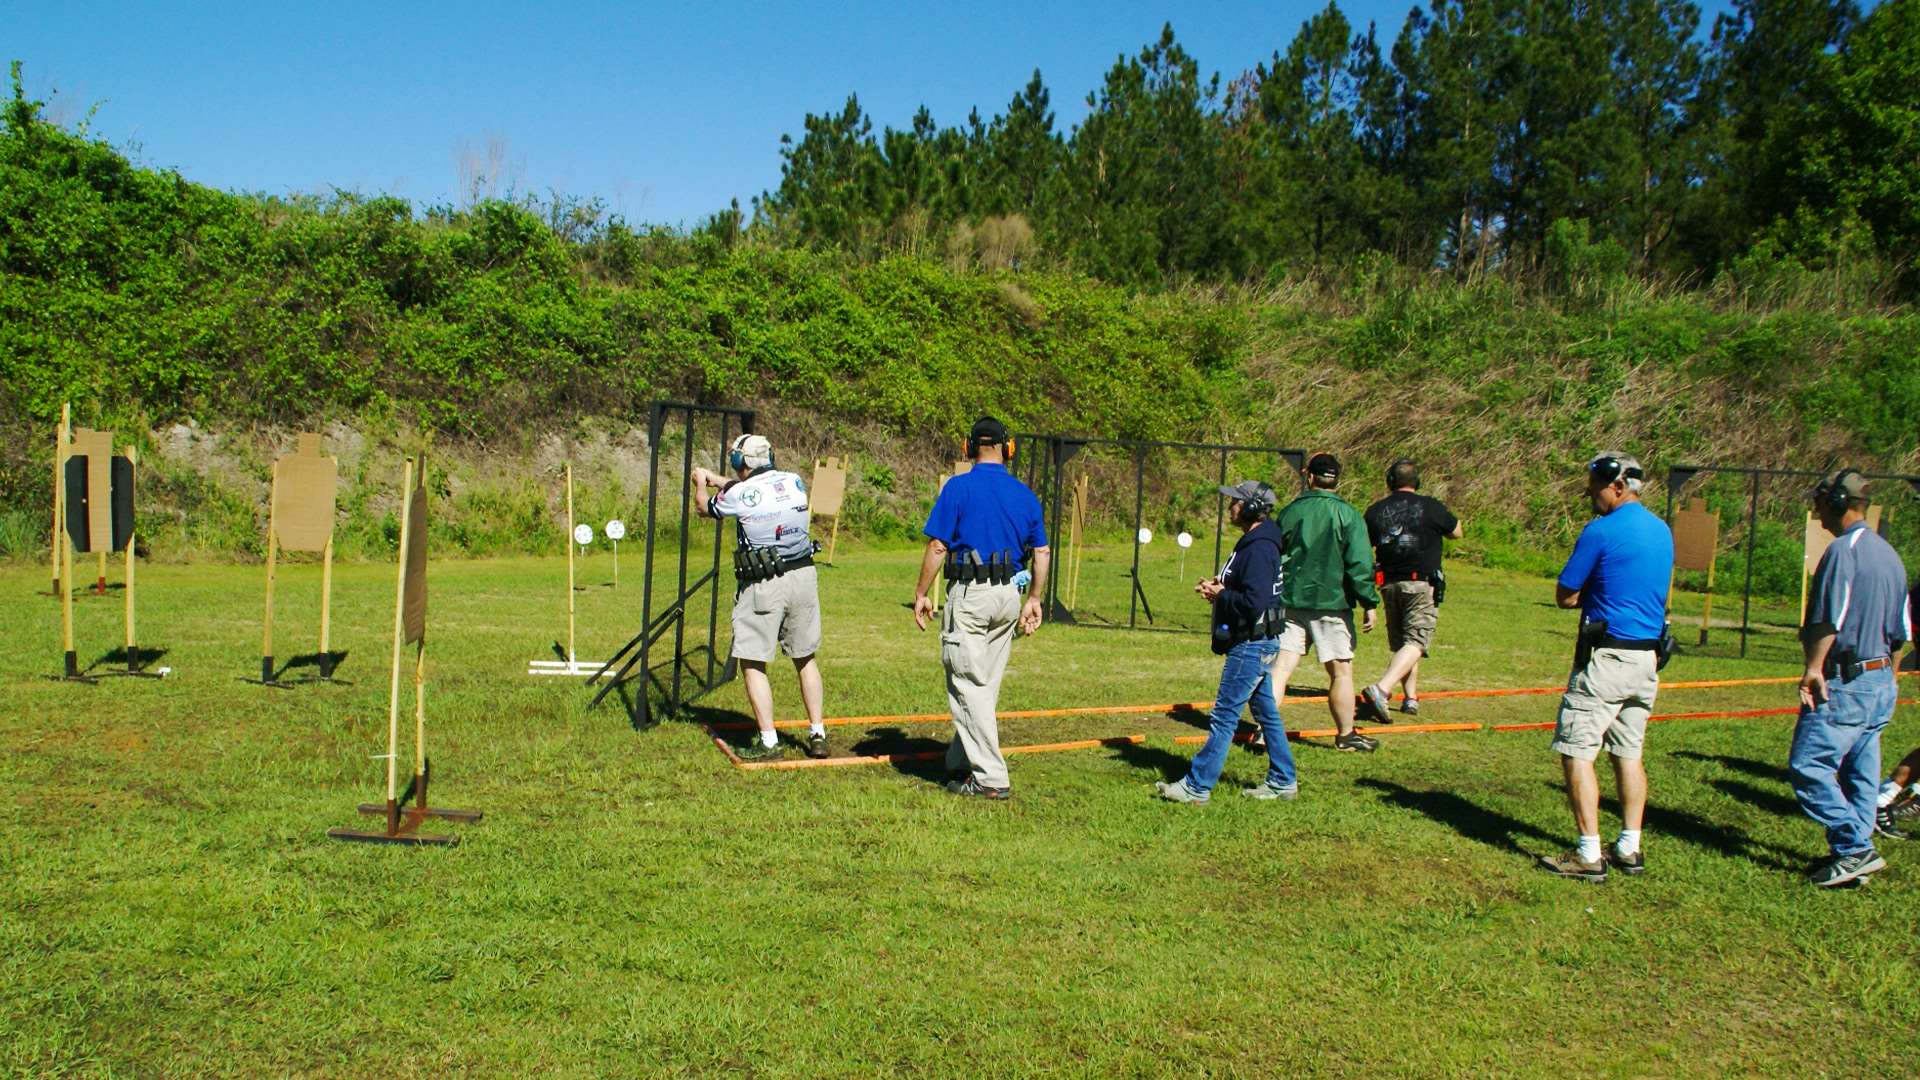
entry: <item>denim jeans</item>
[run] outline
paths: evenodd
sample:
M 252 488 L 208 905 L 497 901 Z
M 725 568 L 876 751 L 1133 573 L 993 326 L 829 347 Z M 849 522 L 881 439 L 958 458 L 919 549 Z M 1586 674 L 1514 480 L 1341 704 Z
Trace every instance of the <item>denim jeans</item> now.
M 1296 786 L 1296 769 L 1277 707 L 1270 667 L 1280 651 L 1277 640 L 1248 641 L 1233 647 L 1225 656 L 1207 740 L 1192 761 L 1185 782 L 1194 793 L 1207 796 L 1218 781 L 1242 711 L 1249 703 L 1264 735 L 1269 761 L 1265 782 L 1279 789 Z
M 1893 670 L 1886 668 L 1865 673 L 1850 682 L 1828 681 L 1828 701 L 1813 709 L 1802 707 L 1793 737 L 1788 764 L 1793 790 L 1802 809 L 1825 829 L 1830 848 L 1835 855 L 1855 854 L 1872 849 L 1880 760 L 1879 734 L 1891 719 L 1897 694 Z

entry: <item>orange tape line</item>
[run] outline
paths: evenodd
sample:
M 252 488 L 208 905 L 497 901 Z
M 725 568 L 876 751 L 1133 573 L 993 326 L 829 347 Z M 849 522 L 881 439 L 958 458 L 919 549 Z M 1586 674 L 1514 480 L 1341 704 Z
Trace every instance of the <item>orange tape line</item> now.
M 1432 723 L 1385 726 L 1379 725 L 1371 726 L 1357 725 L 1355 730 L 1363 733 L 1408 734 L 1477 731 L 1482 729 L 1482 725 L 1475 723 Z M 1290 729 L 1287 733 L 1290 738 L 1330 737 L 1338 733 L 1334 727 L 1321 729 Z M 1205 735 L 1175 736 L 1172 741 L 1177 745 L 1203 744 L 1209 736 Z M 1235 736 L 1235 742 L 1245 742 L 1252 737 L 1250 733 Z
M 903 763 L 944 758 L 945 750 L 886 755 L 859 755 L 818 759 L 801 759 L 761 762 L 742 762 L 735 758 L 736 767 L 746 770 L 784 770 L 861 765 Z M 1107 746 L 1136 745 L 1146 742 L 1146 735 L 1136 734 L 1119 737 L 1006 747 L 1001 750 L 1003 754 L 1058 752 Z
M 1124 714 L 1161 715 L 1184 710 L 1207 712 L 1213 707 L 1211 701 L 1114 706 L 1047 708 L 998 712 L 1000 719 L 1042 718 L 1081 715 L 1115 715 Z M 1487 698 L 1557 694 L 1565 691 L 1564 684 L 1540 687 L 1470 689 L 1431 691 L 1421 694 L 1422 700 Z M 881 714 L 824 719 L 824 726 L 870 725 L 888 723 L 929 723 L 951 721 L 950 713 Z M 1733 679 L 1662 682 L 1661 690 L 1708 689 L 1797 683 L 1798 676 Z M 716 731 L 746 730 L 755 726 L 751 721 L 728 721 L 709 725 Z M 806 720 L 776 721 L 775 729 L 790 730 L 809 726 Z M 1317 687 L 1298 687 L 1301 696 L 1325 693 Z M 1920 672 L 1903 671 L 1897 675 L 1911 677 Z M 1404 695 L 1395 695 L 1392 700 L 1404 700 Z
M 1708 719 L 1758 718 L 1772 716 L 1797 715 L 1799 711 L 1798 705 L 1793 707 L 1749 710 L 1732 710 L 1649 715 L 1648 722 L 1662 722 L 1683 720 Z M 1552 722 L 1493 725 L 1488 730 L 1503 732 L 1551 730 L 1557 726 Z M 1920 699 L 1897 699 L 1896 705 L 1911 705 L 1920 704 Z

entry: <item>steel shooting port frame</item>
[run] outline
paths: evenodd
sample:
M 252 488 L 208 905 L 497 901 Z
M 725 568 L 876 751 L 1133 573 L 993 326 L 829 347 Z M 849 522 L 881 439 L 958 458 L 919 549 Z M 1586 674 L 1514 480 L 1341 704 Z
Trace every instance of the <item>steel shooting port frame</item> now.
M 1248 453 L 1271 455 L 1289 464 L 1296 484 L 1305 484 L 1300 475 L 1309 454 L 1305 449 L 1271 446 L 1108 439 L 1056 434 L 1025 433 L 1013 436 L 1020 449 L 1014 461 L 1014 472 L 1042 499 L 1050 543 L 1058 544 L 1063 511 L 1063 486 L 1066 464 L 1082 450 L 1090 446 L 1119 447 L 1129 451 L 1134 461 L 1134 507 L 1132 564 L 1129 573 L 1132 580 L 1126 629 L 1138 629 L 1138 617 L 1146 599 L 1139 578 L 1141 556 L 1139 531 L 1143 523 L 1146 455 L 1161 450 L 1213 453 L 1219 455 L 1218 485 L 1226 485 L 1229 454 Z M 1080 623 L 1058 596 L 1062 573 L 1050 573 L 1043 605 L 1047 619 L 1071 625 L 1103 625 L 1098 623 Z M 1214 567 L 1219 565 L 1223 549 L 1227 497 L 1217 494 Z M 1154 621 L 1149 607 L 1147 611 L 1149 624 Z M 1109 628 L 1120 629 L 1119 624 L 1109 624 Z
M 716 452 L 723 468 L 731 441 L 740 435 L 754 433 L 754 410 L 663 400 L 650 403 L 648 424 L 649 462 L 641 620 L 639 632 L 586 681 L 589 686 L 606 679 L 588 705 L 595 708 L 611 694 L 618 694 L 635 729 L 657 723 L 652 695 L 660 692 L 662 715 L 674 716 L 688 703 L 733 679 L 737 669 L 731 654 L 722 663 L 716 659 L 723 521 L 712 520 L 711 564 L 689 584 L 692 530 L 691 479 L 698 419 L 718 419 L 720 434 Z M 671 420 L 682 420 L 686 434 L 678 486 L 680 513 L 675 596 L 655 611 L 655 558 L 662 439 Z M 705 668 L 703 672 L 688 663 L 686 648 L 687 611 L 704 589 L 709 593 Z M 668 629 L 674 630 L 670 678 L 663 678 L 654 671 L 657 649 Z M 628 693 L 629 684 L 638 681 L 637 692 Z
M 1740 657 L 1746 658 L 1749 630 L 1755 541 L 1761 480 L 1768 477 L 1785 478 L 1798 477 L 1817 482 L 1827 474 L 1821 471 L 1740 466 L 1677 464 L 1669 467 L 1666 474 L 1664 519 L 1671 528 L 1675 503 L 1687 485 L 1701 474 L 1716 473 L 1748 477 L 1742 619 L 1740 630 Z M 1909 484 L 1913 499 L 1920 499 L 1920 475 L 1859 472 L 1860 476 L 1868 480 L 1899 480 Z

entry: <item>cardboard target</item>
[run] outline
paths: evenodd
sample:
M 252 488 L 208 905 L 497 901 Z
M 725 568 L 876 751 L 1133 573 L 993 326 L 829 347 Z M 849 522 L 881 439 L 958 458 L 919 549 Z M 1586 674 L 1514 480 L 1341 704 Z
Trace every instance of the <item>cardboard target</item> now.
M 816 460 L 808 492 L 810 514 L 821 517 L 838 517 L 843 505 L 847 476 L 844 459 L 830 457 Z
M 274 504 L 271 509 L 275 535 L 281 550 L 299 552 L 320 552 L 325 550 L 331 538 L 336 514 L 338 468 L 336 459 L 320 454 L 320 436 L 303 432 L 294 454 L 280 458 L 274 464 Z
M 420 481 L 413 490 L 410 505 L 406 508 L 408 543 L 404 553 L 405 573 L 403 591 L 403 642 L 408 643 L 423 641 L 426 632 L 427 506 L 425 475 L 425 458 L 423 453 L 419 459 L 418 475 Z
M 939 489 L 942 490 L 949 479 L 969 472 L 973 465 L 973 461 L 963 459 L 954 461 L 952 471 L 949 476 L 942 476 L 939 483 Z
M 74 432 L 65 465 L 65 524 L 76 553 L 103 552 L 114 549 L 112 438 L 112 433 L 77 427 Z M 130 510 L 131 489 L 129 485 L 128 497 Z
M 1712 568 L 1717 551 L 1719 519 L 1717 514 L 1707 510 L 1703 500 L 1695 499 L 1674 514 L 1673 533 L 1675 552 L 1675 566 L 1679 569 L 1693 571 L 1706 571 Z

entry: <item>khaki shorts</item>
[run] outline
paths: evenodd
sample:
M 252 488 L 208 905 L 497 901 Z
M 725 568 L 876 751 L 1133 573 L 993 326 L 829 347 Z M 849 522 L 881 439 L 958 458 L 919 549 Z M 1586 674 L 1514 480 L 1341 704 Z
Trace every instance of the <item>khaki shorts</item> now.
M 1407 645 L 1418 645 L 1424 657 L 1427 653 L 1437 621 L 1437 607 L 1433 599 L 1433 585 L 1427 581 L 1402 581 L 1383 584 L 1380 588 L 1389 648 L 1395 652 Z
M 1304 655 L 1310 642 L 1321 662 L 1352 660 L 1354 653 L 1354 630 L 1351 612 L 1346 610 L 1286 609 L 1284 627 L 1276 638 L 1281 651 Z
M 821 644 L 821 627 L 818 601 L 816 568 L 806 565 L 775 578 L 742 587 L 738 592 L 731 619 L 733 637 L 732 656 L 740 660 L 768 662 L 776 656 L 776 643 L 791 658 L 803 658 L 816 654 Z
M 1650 650 L 1595 649 L 1586 667 L 1572 674 L 1558 713 L 1552 749 L 1567 757 L 1587 761 L 1595 760 L 1601 748 L 1621 759 L 1639 759 L 1642 753 L 1647 721 L 1657 694 L 1656 654 Z

